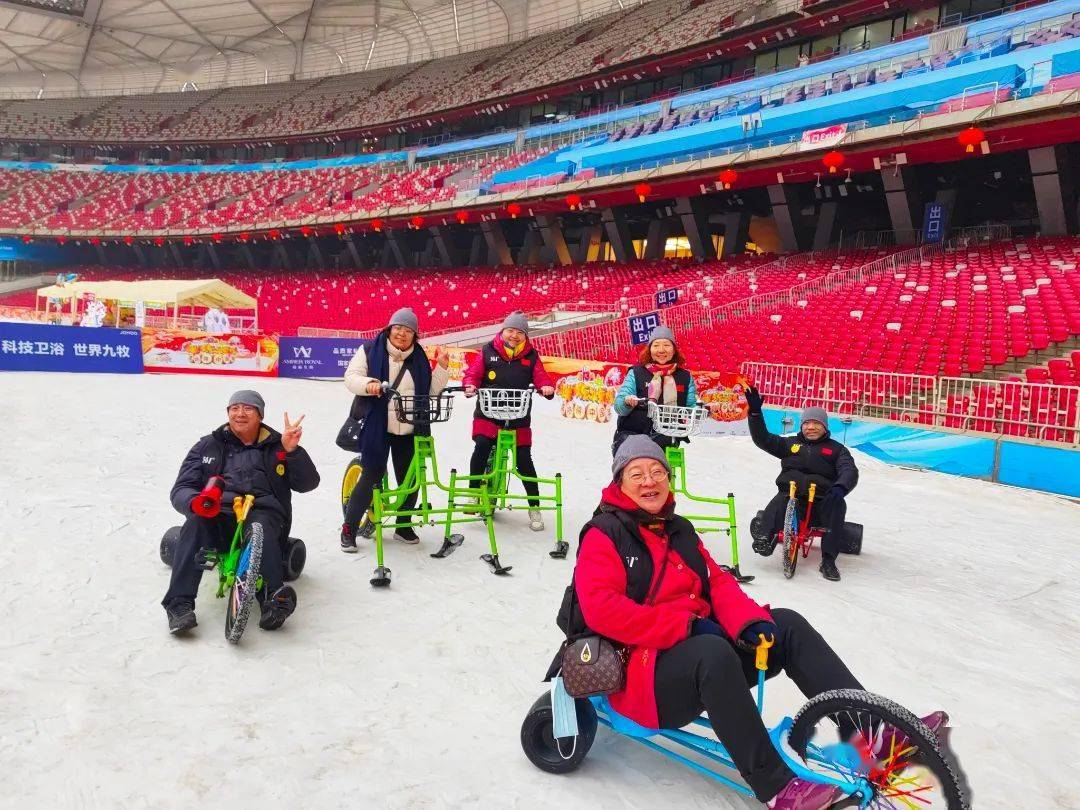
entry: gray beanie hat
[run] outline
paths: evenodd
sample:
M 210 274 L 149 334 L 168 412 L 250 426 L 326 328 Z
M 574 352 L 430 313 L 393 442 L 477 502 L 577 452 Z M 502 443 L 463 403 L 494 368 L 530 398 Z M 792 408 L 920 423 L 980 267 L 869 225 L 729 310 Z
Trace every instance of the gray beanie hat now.
M 827 429 L 829 425 L 828 419 L 828 415 L 825 409 L 815 406 L 803 408 L 801 414 L 800 421 L 800 425 L 808 421 L 816 421 L 820 423 Z
M 507 329 L 515 329 L 525 333 L 528 337 L 529 329 L 529 323 L 527 317 L 519 309 L 509 314 L 505 319 L 500 328 L 500 331 Z
M 660 325 L 653 329 L 649 337 L 649 343 L 662 339 L 670 340 L 674 345 L 676 341 L 673 331 L 668 326 Z
M 643 434 L 632 434 L 624 440 L 615 453 L 612 466 L 612 472 L 613 480 L 617 480 L 625 467 L 632 461 L 639 458 L 649 458 L 660 462 L 670 474 L 671 470 L 664 451 L 650 438 Z
M 232 394 L 228 402 L 228 407 L 238 404 L 245 404 L 256 408 L 262 418 L 265 412 L 265 405 L 263 397 L 257 391 L 244 389 L 237 391 Z
M 404 307 L 395 312 L 388 323 L 388 327 L 397 326 L 407 327 L 415 333 L 419 333 L 418 326 L 418 320 L 416 315 L 412 309 L 408 307 Z

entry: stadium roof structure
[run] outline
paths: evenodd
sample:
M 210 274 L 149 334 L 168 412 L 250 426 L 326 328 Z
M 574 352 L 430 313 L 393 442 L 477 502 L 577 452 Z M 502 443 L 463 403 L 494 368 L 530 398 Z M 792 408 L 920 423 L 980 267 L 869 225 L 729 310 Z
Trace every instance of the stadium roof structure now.
M 637 3 L 643 0 L 0 0 L 0 87 L 6 97 L 67 96 L 206 89 L 323 76 L 415 62 L 505 43 Z
M 192 280 L 100 281 L 81 281 L 39 288 L 36 293 L 38 298 L 67 300 L 80 298 L 88 292 L 103 300 L 127 303 L 142 302 L 176 307 L 189 306 L 218 307 L 224 309 L 257 309 L 257 299 L 218 279 L 198 279 Z

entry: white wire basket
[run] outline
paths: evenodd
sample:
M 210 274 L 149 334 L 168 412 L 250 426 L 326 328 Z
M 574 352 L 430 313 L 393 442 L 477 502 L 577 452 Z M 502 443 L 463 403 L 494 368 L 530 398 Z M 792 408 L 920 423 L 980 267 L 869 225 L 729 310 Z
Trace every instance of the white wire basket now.
M 648 404 L 648 413 L 656 433 L 672 438 L 687 438 L 696 434 L 700 429 L 705 413 L 703 409 L 695 407 L 685 407 L 674 405 L 661 405 L 651 401 Z
M 532 390 L 528 389 L 506 389 L 483 387 L 478 390 L 480 410 L 483 415 L 489 419 L 499 422 L 506 422 L 524 418 L 528 415 L 531 403 Z

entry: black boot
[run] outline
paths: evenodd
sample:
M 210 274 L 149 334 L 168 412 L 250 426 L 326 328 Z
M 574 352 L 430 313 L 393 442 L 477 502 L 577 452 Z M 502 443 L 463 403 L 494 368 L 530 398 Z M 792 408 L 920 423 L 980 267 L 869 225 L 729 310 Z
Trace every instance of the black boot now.
M 341 551 L 348 553 L 357 553 L 356 534 L 348 524 L 343 524 L 341 528 L 340 541 Z
M 771 556 L 777 545 L 775 539 L 771 538 L 763 538 L 759 539 L 755 539 L 752 544 L 752 550 L 759 554 L 766 557 Z
M 297 597 L 294 589 L 288 585 L 283 585 L 271 595 L 263 599 L 259 626 L 264 630 L 275 630 L 280 628 L 285 621 L 295 610 L 297 603 Z
M 194 610 L 194 604 L 191 600 L 177 599 L 172 601 L 166 609 L 170 633 L 175 634 L 183 633 L 197 626 L 196 616 Z
M 823 557 L 819 569 L 825 579 L 832 581 L 840 581 L 841 577 L 834 559 L 830 557 Z

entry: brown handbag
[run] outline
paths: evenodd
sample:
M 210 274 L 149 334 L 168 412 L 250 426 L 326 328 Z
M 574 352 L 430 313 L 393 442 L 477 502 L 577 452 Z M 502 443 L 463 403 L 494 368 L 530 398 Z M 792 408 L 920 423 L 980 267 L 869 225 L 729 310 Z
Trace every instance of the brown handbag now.
M 625 682 L 625 672 L 628 655 L 626 648 L 598 634 L 590 634 L 573 640 L 568 638 L 563 647 L 561 674 L 566 692 L 573 698 L 584 698 L 610 694 L 622 690 Z M 659 588 L 667 566 L 667 554 L 665 553 L 659 576 L 644 604 L 651 604 Z M 572 583 L 572 601 L 576 599 L 576 584 Z

